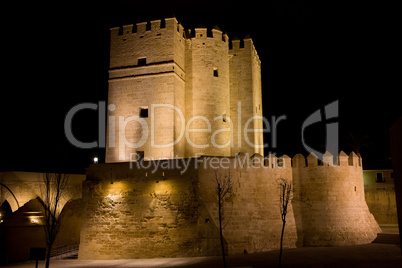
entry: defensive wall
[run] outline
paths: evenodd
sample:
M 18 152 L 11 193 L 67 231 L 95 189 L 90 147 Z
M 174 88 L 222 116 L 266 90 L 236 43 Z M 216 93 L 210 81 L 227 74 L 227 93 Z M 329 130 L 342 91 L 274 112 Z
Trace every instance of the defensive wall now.
M 79 259 L 113 259 L 220 255 L 220 246 L 218 226 L 218 208 L 216 196 L 217 185 L 214 181 L 214 169 L 220 177 L 230 174 L 233 191 L 224 206 L 224 222 L 226 226 L 223 233 L 228 254 L 243 254 L 278 249 L 282 224 L 279 203 L 278 179 L 283 178 L 293 183 L 293 196 L 286 219 L 284 246 L 289 248 L 299 246 L 334 246 L 370 243 L 381 230 L 368 209 L 364 199 L 364 192 L 361 159 L 354 153 L 347 155 L 341 151 L 334 164 L 333 156 L 328 153 L 324 154 L 324 159 L 320 164 L 313 154 L 305 158 L 299 154 L 292 159 L 285 155 L 279 158 L 272 155 L 265 158 L 257 154 L 250 157 L 241 153 L 234 157 L 207 157 L 175 159 L 155 161 L 143 161 L 142 166 L 135 163 L 116 163 L 91 165 L 87 171 L 87 178 L 83 185 L 83 210 Z M 219 165 L 223 162 L 225 167 Z
M 307 165 L 303 155 L 296 155 L 293 159 L 293 175 L 295 194 L 294 199 L 301 201 L 299 202 L 294 202 L 297 211 L 296 216 L 296 220 L 298 224 L 298 234 L 300 241 L 300 245 L 307 246 L 337 246 L 363 244 L 372 242 L 381 230 L 369 210 L 365 201 L 363 175 L 361 158 L 352 152 L 349 156 L 342 152 L 340 152 L 335 165 L 332 155 L 328 153 L 324 154 L 322 163 L 318 164 L 318 159 L 314 154 L 310 154 L 307 158 Z

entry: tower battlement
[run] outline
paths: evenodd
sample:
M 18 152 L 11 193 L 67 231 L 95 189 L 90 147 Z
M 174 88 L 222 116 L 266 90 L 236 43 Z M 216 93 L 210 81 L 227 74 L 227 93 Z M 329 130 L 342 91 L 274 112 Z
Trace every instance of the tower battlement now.
M 128 163 L 94 164 L 87 169 L 87 179 L 83 185 L 84 214 L 79 257 L 83 259 L 100 258 L 130 258 L 172 256 L 204 256 L 216 254 L 219 244 L 215 234 L 218 223 L 216 208 L 216 186 L 213 173 L 219 176 L 229 176 L 232 189 L 231 202 L 225 206 L 237 216 L 232 218 L 222 234 L 227 242 L 229 255 L 236 254 L 260 252 L 279 248 L 277 234 L 281 232 L 282 222 L 279 210 L 280 200 L 279 181 L 285 180 L 292 185 L 292 198 L 288 209 L 285 247 L 306 246 L 338 246 L 370 243 L 380 230 L 364 199 L 364 190 L 361 164 L 361 160 L 354 152 L 347 156 L 343 151 L 338 156 L 340 165 L 331 164 L 331 157 L 327 153 L 324 164 L 318 164 L 316 157 L 312 154 L 305 158 L 302 154 L 295 155 L 292 159 L 285 155 L 278 157 L 272 154 L 265 157 L 257 153 L 250 156 L 244 153 L 239 153 L 232 157 L 203 156 L 194 158 L 168 159 L 157 161 L 143 161 L 136 164 Z M 112 247 L 111 251 L 102 251 L 102 245 L 119 245 L 122 240 L 131 242 L 127 248 Z M 159 243 L 162 238 L 169 242 L 169 248 Z M 135 211 L 136 215 L 132 218 L 128 210 Z M 109 215 L 99 219 L 98 214 Z M 104 241 L 105 234 L 111 239 Z M 198 239 L 201 233 L 204 240 Z M 122 229 L 130 231 L 120 233 Z M 103 232 L 97 231 L 102 227 Z
M 118 36 L 126 37 L 128 36 L 137 34 L 139 38 L 143 38 L 147 33 L 148 35 L 157 34 L 155 35 L 161 34 L 164 30 L 172 28 L 176 29 L 178 34 L 184 35 L 184 27 L 178 22 L 176 18 L 166 18 L 162 20 L 155 20 L 143 22 L 139 22 L 135 24 L 131 24 L 114 27 L 110 28 L 111 34 L 112 37 L 117 35 Z
M 279 182 L 285 180 L 292 184 L 293 197 L 289 205 L 284 247 L 306 246 L 338 246 L 370 243 L 376 236 L 379 229 L 365 202 L 361 158 L 354 153 L 348 155 L 340 151 L 335 163 L 333 154 L 326 153 L 320 163 L 313 153 L 306 158 L 300 154 L 293 157 L 269 155 L 263 158 L 263 144 L 262 121 L 254 118 L 262 118 L 261 63 L 251 38 L 247 35 L 242 42 L 237 37 L 229 43 L 227 35 L 217 28 L 196 27 L 193 31 L 187 30 L 174 18 L 164 19 L 111 28 L 111 39 L 108 102 L 108 119 L 106 164 L 93 164 L 86 170 L 87 178 L 83 184 L 83 214 L 79 255 L 81 259 L 116 259 L 215 255 L 220 249 L 216 198 L 217 176 L 229 177 L 232 190 L 231 200 L 225 209 L 233 210 L 233 215 L 223 233 L 230 254 L 261 252 L 278 248 L 282 221 L 279 208 L 280 202 Z
M 327 152 L 323 155 L 323 160 L 319 161 L 317 156 L 313 153 L 309 154 L 306 159 L 302 154 L 295 155 L 292 160 L 294 168 L 298 168 L 321 167 L 353 167 L 362 170 L 362 161 L 361 157 L 352 152 L 348 156 L 345 152 L 341 151 L 335 160 L 331 153 Z
M 115 131 L 109 127 L 107 141 L 115 146 L 107 146 L 106 162 L 126 162 L 139 152 L 147 158 L 158 159 L 162 158 L 189 157 L 204 155 L 233 156 L 238 152 L 245 152 L 251 155 L 255 153 L 263 154 L 263 149 L 258 146 L 263 144 L 263 136 L 261 132 L 247 132 L 248 137 L 239 137 L 230 133 L 243 133 L 244 124 L 254 116 L 262 116 L 262 103 L 260 61 L 250 38 L 245 38 L 245 46 L 237 49 L 237 44 L 229 51 L 229 36 L 216 26 L 210 30 L 202 26 L 186 30 L 174 17 L 111 28 L 109 83 L 109 104 L 114 104 L 115 109 L 108 112 L 110 116 L 124 118 L 139 116 L 142 109 L 148 109 L 148 118 L 156 119 L 150 127 L 151 119 L 142 119 L 143 124 L 129 124 L 122 122 L 114 125 Z M 247 128 L 262 129 L 262 120 L 253 120 Z M 151 110 L 151 106 L 163 104 L 176 109 L 165 109 Z M 138 142 L 147 134 L 148 138 L 145 143 Z M 126 133 L 119 133 L 122 124 Z M 199 129 L 204 129 L 207 125 L 207 131 L 192 131 Z M 148 126 L 147 131 L 143 131 L 144 124 Z
M 200 25 L 192 29 L 187 29 L 189 39 L 197 38 L 212 39 L 219 40 L 226 43 L 230 40 L 229 39 L 227 34 L 222 32 L 222 30 L 217 26 L 214 27 L 209 29 L 203 26 L 204 25 Z

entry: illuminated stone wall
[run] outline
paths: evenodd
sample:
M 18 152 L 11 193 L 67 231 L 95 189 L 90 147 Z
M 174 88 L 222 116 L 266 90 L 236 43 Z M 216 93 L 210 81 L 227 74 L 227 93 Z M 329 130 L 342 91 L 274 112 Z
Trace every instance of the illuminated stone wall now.
M 182 168 L 170 169 L 176 164 L 175 160 L 157 161 L 159 167 L 153 174 L 154 166 L 152 162 L 145 162 L 150 168 L 137 168 L 135 163 L 132 170 L 129 163 L 93 165 L 88 169 L 88 179 L 83 186 L 83 208 L 85 212 L 82 220 L 81 239 L 79 259 L 108 259 L 220 255 L 219 224 L 216 197 L 217 186 L 214 181 L 208 157 L 192 159 L 186 171 Z M 228 255 L 259 252 L 276 249 L 279 247 L 282 224 L 279 205 L 279 190 L 277 182 L 278 178 L 292 179 L 291 161 L 289 157 L 281 158 L 283 164 L 279 168 L 276 156 L 271 156 L 264 166 L 261 156 L 255 155 L 252 161 L 243 154 L 235 158 L 221 158 L 230 169 L 233 191 L 224 208 L 224 237 Z M 295 247 L 297 236 L 293 210 L 290 203 L 287 219 L 284 247 Z M 229 169 L 219 169 L 219 175 L 228 175 Z
M 262 116 L 261 68 L 261 63 L 251 38 L 246 37 L 241 45 L 241 40 L 238 39 L 232 40 L 232 47 L 230 50 L 230 83 L 231 99 L 230 97 L 231 116 L 233 123 L 233 136 L 234 146 L 231 153 L 243 152 L 251 155 L 255 153 L 264 154 L 263 149 L 256 146 L 250 146 L 250 144 L 263 145 L 263 138 L 262 133 L 254 132 L 248 132 L 246 137 L 243 131 L 245 126 L 250 118 L 254 116 Z M 257 129 L 262 129 L 262 120 L 251 120 L 247 128 L 252 130 Z
M 263 154 L 263 149 L 255 146 L 263 144 L 262 132 L 246 132 L 247 139 L 245 139 L 243 130 L 247 120 L 256 115 L 262 115 L 260 60 L 251 39 L 247 37 L 244 41 L 244 46 L 240 47 L 239 40 L 233 40 L 232 49 L 229 49 L 229 38 L 217 27 L 210 30 L 201 26 L 186 32 L 176 18 L 167 18 L 163 24 L 161 20 L 139 23 L 111 29 L 108 110 L 108 119 L 106 163 L 123 162 L 134 159 L 137 151 L 143 151 L 145 158 L 157 160 L 162 158 L 191 157 L 203 155 L 233 156 L 240 151 L 251 154 L 256 153 Z M 254 119 L 247 124 L 249 129 L 262 128 L 262 121 Z M 141 108 L 148 108 L 149 117 L 139 118 Z M 150 110 L 153 104 L 162 104 L 166 106 Z M 184 130 L 189 130 L 188 135 L 184 135 Z
M 231 162 L 230 169 L 220 169 L 217 176 L 224 176 L 230 173 L 233 190 L 231 197 L 225 204 L 224 209 L 224 222 L 225 227 L 223 234 L 227 242 L 228 250 L 228 255 L 260 252 L 279 249 L 282 224 L 279 202 L 280 192 L 278 181 L 281 177 L 292 182 L 292 176 L 291 159 L 286 156 L 281 157 L 279 161 L 285 163 L 279 167 L 277 157 L 270 155 L 264 163 L 262 156 L 258 155 L 253 156 L 259 159 L 254 162 L 246 158 L 243 153 L 238 156 L 230 159 Z M 204 165 L 199 168 L 200 194 L 203 201 L 216 226 L 219 224 L 218 213 L 218 205 L 216 201 L 216 194 L 217 188 L 214 179 L 214 174 L 211 169 L 211 164 Z M 283 247 L 288 248 L 296 247 L 297 234 L 293 212 L 292 205 L 290 202 L 286 222 Z M 214 161 L 207 158 L 203 158 L 203 162 L 208 161 Z
M 143 151 L 145 157 L 165 157 L 172 158 L 173 155 L 184 156 L 184 141 L 175 145 L 165 146 L 173 143 L 178 137 L 181 117 L 172 107 L 176 107 L 184 113 L 185 112 L 184 101 L 185 88 L 184 55 L 185 41 L 183 37 L 183 28 L 175 18 L 165 19 L 165 25 L 162 29 L 160 20 L 150 22 L 151 27 L 147 28 L 147 23 L 139 23 L 135 25 L 127 25 L 122 28 L 111 28 L 111 37 L 109 81 L 108 102 L 108 121 L 106 162 L 122 162 L 130 160 L 130 155 L 135 160 L 136 151 Z M 148 117 L 143 117 L 140 113 L 140 109 L 148 109 Z M 152 110 L 151 104 L 163 104 L 163 107 L 156 107 Z
M 361 159 L 353 153 L 349 156 L 341 152 L 335 165 L 331 154 L 326 153 L 321 164 L 313 154 L 306 159 L 300 154 L 291 159 L 286 156 L 278 158 L 273 155 L 264 158 L 260 155 L 256 154 L 249 158 L 243 153 L 231 158 L 219 157 L 211 157 L 143 162 L 149 168 L 137 168 L 134 162 L 132 170 L 129 163 L 93 165 L 87 170 L 87 179 L 83 188 L 83 203 L 84 215 L 82 220 L 81 239 L 79 259 L 105 259 L 198 256 L 219 255 L 219 250 L 217 190 L 212 168 L 218 168 L 219 177 L 230 173 L 233 190 L 229 200 L 224 204 L 225 227 L 223 233 L 228 254 L 243 254 L 278 249 L 282 224 L 280 213 L 278 179 L 283 178 L 293 183 L 293 198 L 288 210 L 284 242 L 284 247 L 309 246 L 334 246 L 364 244 L 372 242 L 381 230 L 368 208 L 364 198 L 364 190 L 361 163 Z M 189 167 L 185 170 L 181 161 L 190 161 Z M 225 162 L 230 169 L 221 167 L 219 161 Z
M 154 167 L 146 169 L 129 168 L 129 163 L 98 165 L 91 165 L 88 171 L 88 179 L 83 186 L 83 208 L 85 212 L 82 219 L 81 240 L 79 255 L 79 259 L 110 259 L 167 257 L 216 255 L 219 251 L 219 233 L 213 222 L 205 220 L 211 218 L 201 201 L 199 197 L 198 177 L 194 161 L 183 175 L 180 169 L 168 170 L 160 169 L 153 173 Z M 162 161 L 173 166 L 175 160 Z
M 187 39 L 186 56 L 186 90 L 186 119 L 187 121 L 198 116 L 203 116 L 207 120 L 197 119 L 189 123 L 188 129 L 210 129 L 209 131 L 199 132 L 190 132 L 186 145 L 187 156 L 208 155 L 231 156 L 230 137 L 230 131 L 222 131 L 214 137 L 214 141 L 219 146 L 214 146 L 211 139 L 214 132 L 225 129 L 230 129 L 229 119 L 224 123 L 224 117 L 231 118 L 230 109 L 229 68 L 229 56 L 228 52 L 229 44 L 229 40 L 226 34 L 222 35 L 222 31 L 218 29 L 212 29 L 212 36 L 208 36 L 208 29 L 201 27 L 195 28 L 194 37 Z M 210 122 L 210 127 L 208 126 L 206 121 Z
M 365 201 L 362 165 L 361 158 L 352 152 L 348 157 L 343 151 L 339 154 L 336 165 L 334 165 L 334 160 L 332 155 L 327 152 L 324 156 L 322 162 L 318 165 L 318 159 L 314 154 L 310 154 L 307 158 L 307 166 L 306 160 L 302 155 L 298 154 L 293 159 L 293 176 L 295 187 L 294 206 L 299 240 L 297 245 L 304 246 L 337 246 L 363 244 L 372 242 L 381 230 L 373 216 L 370 212 Z

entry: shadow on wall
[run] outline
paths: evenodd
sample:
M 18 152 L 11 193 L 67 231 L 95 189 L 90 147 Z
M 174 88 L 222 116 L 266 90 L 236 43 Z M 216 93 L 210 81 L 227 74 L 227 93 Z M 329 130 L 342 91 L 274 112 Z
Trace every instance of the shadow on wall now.
M 43 215 L 43 209 L 38 197 L 30 201 L 3 220 L 0 226 L 0 263 L 3 264 L 28 261 L 30 254 L 30 248 L 45 248 L 45 238 L 43 225 L 44 221 Z M 65 206 L 62 213 L 63 217 L 63 222 L 55 243 L 54 248 L 66 245 L 74 245 L 79 244 L 80 239 L 81 215 L 81 198 L 68 202 Z M 6 200 L 2 206 L 2 212 L 6 205 Z

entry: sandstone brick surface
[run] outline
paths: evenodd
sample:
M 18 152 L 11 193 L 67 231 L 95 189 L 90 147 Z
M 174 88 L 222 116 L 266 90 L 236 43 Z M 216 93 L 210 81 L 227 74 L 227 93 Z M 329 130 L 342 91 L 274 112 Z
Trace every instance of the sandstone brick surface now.
M 220 255 L 219 229 L 216 187 L 212 171 L 214 165 L 207 164 L 211 157 L 180 159 L 191 162 L 188 168 L 172 168 L 178 159 L 145 162 L 149 167 L 138 168 L 135 164 L 130 169 L 130 163 L 103 164 L 93 165 L 87 170 L 87 179 L 83 185 L 83 213 L 79 259 L 110 259 Z M 362 171 L 359 160 L 353 167 L 346 161 L 339 161 L 341 165 L 314 164 L 314 156 L 309 157 L 309 166 L 303 156 L 297 154 L 292 160 L 288 156 L 267 158 L 261 163 L 253 160 L 261 158 L 256 155 L 249 160 L 244 153 L 232 158 L 221 157 L 225 163 L 229 163 L 228 168 L 218 168 L 220 174 L 230 174 L 233 189 L 224 207 L 225 228 L 223 233 L 228 255 L 250 253 L 278 249 L 282 224 L 280 215 L 278 179 L 283 178 L 293 183 L 294 191 L 287 217 L 284 242 L 284 247 L 309 246 L 331 246 L 352 245 L 370 243 L 381 230 L 365 203 Z M 345 157 L 342 151 L 338 158 Z M 154 169 L 154 165 L 158 165 L 159 169 Z

